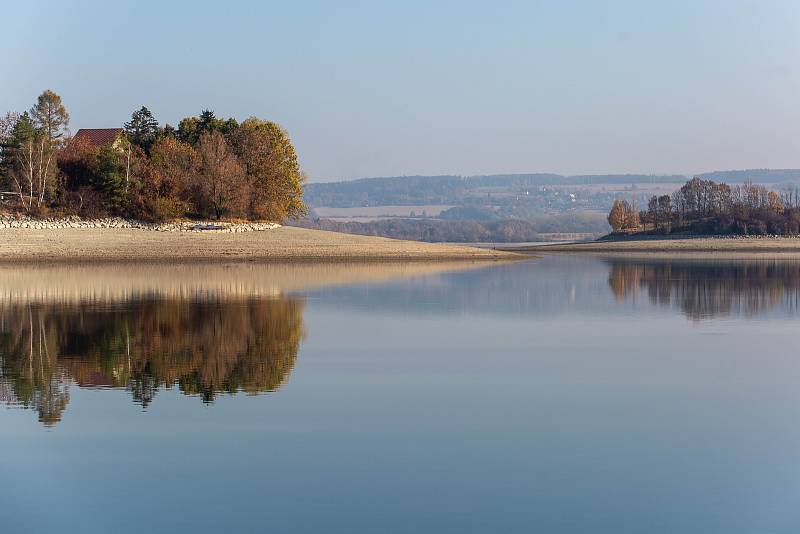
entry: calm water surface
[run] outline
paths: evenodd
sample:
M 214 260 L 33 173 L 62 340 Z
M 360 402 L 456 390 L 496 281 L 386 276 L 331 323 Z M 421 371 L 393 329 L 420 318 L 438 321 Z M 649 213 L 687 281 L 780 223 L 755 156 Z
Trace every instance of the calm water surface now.
M 800 337 L 800 261 L 644 261 L 554 256 L 512 264 L 423 266 L 277 266 L 0 269 L 0 400 L 0 515 L 1 533 L 266 532 L 333 532 L 795 533 L 800 531 Z

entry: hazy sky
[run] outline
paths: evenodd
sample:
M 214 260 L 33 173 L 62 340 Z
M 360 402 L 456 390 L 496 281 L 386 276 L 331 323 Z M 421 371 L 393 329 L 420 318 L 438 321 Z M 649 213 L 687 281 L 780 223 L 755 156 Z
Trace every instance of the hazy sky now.
M 254 115 L 280 122 L 288 129 L 312 181 L 399 174 L 469 174 L 522 172 L 595 173 L 686 173 L 720 169 L 800 167 L 800 1 L 704 1 L 489 2 L 380 1 L 182 2 L 8 2 L 2 0 L 0 111 L 28 109 L 42 89 L 51 88 L 62 95 L 72 116 L 71 128 L 120 126 L 141 104 L 149 107 L 160 121 L 173 123 L 204 108 L 241 119 Z

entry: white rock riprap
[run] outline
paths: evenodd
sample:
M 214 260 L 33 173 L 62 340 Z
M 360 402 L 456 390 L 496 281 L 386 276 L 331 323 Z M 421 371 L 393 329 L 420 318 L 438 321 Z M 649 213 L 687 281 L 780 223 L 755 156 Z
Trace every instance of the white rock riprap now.
M 121 218 L 85 219 L 73 216 L 61 218 L 40 218 L 20 217 L 8 215 L 0 215 L 0 230 L 11 228 L 22 228 L 44 230 L 71 228 L 89 228 L 93 229 L 102 228 L 133 229 L 166 232 L 239 232 L 264 231 L 278 228 L 282 225 L 276 223 L 258 222 L 237 223 L 210 221 L 187 221 L 164 223 L 151 223 Z

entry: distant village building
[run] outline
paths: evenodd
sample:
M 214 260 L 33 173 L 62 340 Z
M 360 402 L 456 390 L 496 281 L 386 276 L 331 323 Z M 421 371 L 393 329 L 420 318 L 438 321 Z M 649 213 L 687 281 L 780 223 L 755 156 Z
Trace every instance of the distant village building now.
M 116 149 L 121 149 L 120 145 L 124 132 L 124 128 L 102 128 L 98 129 L 79 129 L 73 138 L 73 141 L 77 141 L 84 142 L 92 146 L 101 147 L 109 144 Z

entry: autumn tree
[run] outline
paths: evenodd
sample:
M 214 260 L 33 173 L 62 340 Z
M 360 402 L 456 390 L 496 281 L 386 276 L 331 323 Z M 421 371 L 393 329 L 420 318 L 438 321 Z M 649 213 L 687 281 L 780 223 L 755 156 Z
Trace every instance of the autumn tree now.
M 50 90 L 45 90 L 38 98 L 36 104 L 30 109 L 30 115 L 36 127 L 41 129 L 45 135 L 48 141 L 53 142 L 58 140 L 64 135 L 64 131 L 68 126 L 70 117 L 64 105 L 60 96 Z
M 74 139 L 59 152 L 57 161 L 58 167 L 63 177 L 63 185 L 67 190 L 74 191 L 82 187 L 90 187 L 96 182 L 97 167 L 99 152 L 98 147 L 84 140 Z
M 626 212 L 624 204 L 627 202 L 617 199 L 613 204 L 608 217 L 608 222 L 614 232 L 617 232 L 623 229 L 625 225 L 625 216 Z
M 245 167 L 251 187 L 248 209 L 249 215 L 254 218 L 281 221 L 288 217 L 296 218 L 305 214 L 308 210 L 302 200 L 305 177 L 301 171 L 295 150 L 285 130 L 276 123 L 251 117 L 243 122 L 232 136 L 234 149 Z
M 182 142 L 173 137 L 167 136 L 160 138 L 152 147 L 149 163 L 139 182 L 133 198 L 135 209 L 135 215 L 150 220 L 167 220 L 183 216 L 187 211 L 192 211 L 189 194 L 191 181 L 198 175 L 200 167 L 199 154 L 191 145 Z
M 641 224 L 639 212 L 636 210 L 635 205 L 626 201 L 622 201 L 624 212 L 624 221 L 623 228 L 628 229 L 635 229 L 639 228 Z
M 198 143 L 198 152 L 200 156 L 200 172 L 194 179 L 192 185 L 193 194 L 199 213 L 204 216 L 212 215 L 219 220 L 224 215 L 242 216 L 247 208 L 248 194 L 248 186 L 245 171 L 231 150 L 222 134 L 218 131 L 204 132 L 200 137 Z
M 784 214 L 784 205 L 783 200 L 779 194 L 773 191 L 769 191 L 767 195 L 768 208 L 778 214 Z

